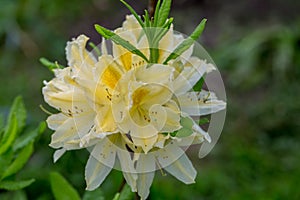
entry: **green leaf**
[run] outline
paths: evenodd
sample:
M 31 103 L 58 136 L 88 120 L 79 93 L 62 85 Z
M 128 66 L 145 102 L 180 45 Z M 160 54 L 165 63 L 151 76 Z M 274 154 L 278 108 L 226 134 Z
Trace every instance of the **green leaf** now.
M 9 149 L 9 150 L 5 152 L 5 153 L 0 156 L 0 176 L 1 178 L 2 174 L 4 174 L 6 170 L 11 163 L 14 157 L 14 152 L 11 150 L 13 149 Z
M 83 200 L 96 200 L 94 199 L 101 200 L 105 200 L 104 194 L 102 190 L 100 189 L 102 188 L 98 188 L 92 191 L 87 191 L 84 193 Z
M 149 14 L 147 10 L 145 10 L 145 15 L 143 16 L 145 24 L 145 27 L 151 27 L 151 23 L 149 18 Z
M 134 195 L 135 195 L 131 190 L 130 186 L 127 184 L 125 184 L 121 192 L 120 193 L 119 200 L 130 200 L 134 199 Z
M 101 26 L 96 24 L 95 27 L 96 31 L 104 37 L 104 38 L 109 39 L 110 39 L 115 43 L 122 46 L 123 47 L 132 53 L 137 55 L 144 59 L 147 62 L 149 62 L 145 55 L 139 50 L 135 47 L 129 42 L 125 40 L 113 32 Z
M 163 1 L 159 10 L 157 18 L 158 22 L 157 20 L 157 27 L 162 27 L 165 23 L 169 15 L 170 10 L 171 6 L 171 0 L 163 0 Z
M 61 69 L 65 67 L 59 64 L 58 63 L 57 61 L 55 62 L 54 63 L 43 57 L 39 59 L 40 63 L 44 65 L 46 67 L 51 71 L 53 71 L 55 69 Z
M 19 133 L 21 132 L 25 125 L 26 121 L 27 114 L 26 111 L 25 106 L 23 100 L 21 96 L 19 96 L 15 98 L 11 107 L 10 112 L 8 119 L 8 125 L 10 124 L 11 120 L 13 114 L 16 114 L 15 115 L 17 122 L 17 129 Z
M 1 178 L 1 180 L 18 172 L 27 162 L 31 155 L 33 151 L 33 143 L 30 143 L 24 148 L 22 150 L 17 156 L 17 157 L 7 169 L 4 173 Z
M 120 194 L 121 193 L 116 193 L 113 199 L 114 200 L 119 200 Z
M 177 137 L 185 137 L 190 136 L 193 132 L 192 128 L 193 124 L 194 124 L 192 119 L 188 117 L 181 117 L 180 124 L 181 122 L 182 128 L 177 131 L 176 136 Z
M 56 172 L 52 172 L 50 175 L 50 179 L 51 187 L 53 193 L 56 200 L 80 200 L 80 197 L 78 193 L 73 187 L 63 176 Z
M 139 16 L 131 6 L 123 0 L 120 0 L 130 11 L 134 16 L 137 20 L 141 27 L 144 27 L 144 23 L 143 22 Z
M 3 129 L 5 125 L 5 121 L 4 116 L 3 114 L 0 114 L 0 129 Z
M 157 25 L 159 18 L 158 20 L 159 9 L 161 4 L 161 0 L 158 0 L 156 6 L 154 16 L 154 21 L 153 26 L 156 27 L 157 27 Z
M 197 83 L 193 86 L 193 90 L 196 91 L 201 91 L 204 83 L 204 77 L 201 77 Z
M 206 21 L 208 20 L 204 19 L 203 19 L 199 25 L 196 28 L 190 36 L 180 43 L 176 49 L 170 54 L 164 62 L 164 64 L 167 64 L 169 60 L 175 59 L 178 57 L 188 49 L 189 49 L 194 42 L 199 38 L 203 31 L 205 27 Z
M 19 190 L 28 186 L 34 182 L 36 180 L 34 179 L 29 179 L 29 180 L 13 181 L 1 181 L 0 184 L 0 189 L 9 190 Z
M 14 144 L 13 149 L 15 151 L 25 146 L 31 142 L 35 140 L 35 138 L 42 134 L 45 131 L 46 127 L 47 127 L 45 122 L 41 122 L 37 128 L 28 132 L 28 133 L 23 134 L 19 137 L 16 140 Z
M 207 118 L 200 118 L 199 122 L 198 123 L 199 125 L 203 125 L 209 123 L 209 119 Z
M 15 191 L 11 191 L 7 192 L 3 193 L 5 192 L 0 193 L 0 199 L 3 200 L 27 200 L 26 193 L 22 190 L 17 190 Z
M 14 112 L 10 117 L 10 120 L 7 129 L 6 129 L 3 137 L 1 141 L 0 142 L 0 155 L 4 153 L 10 148 L 12 143 L 13 143 L 17 135 L 17 129 L 18 125 L 16 115 Z

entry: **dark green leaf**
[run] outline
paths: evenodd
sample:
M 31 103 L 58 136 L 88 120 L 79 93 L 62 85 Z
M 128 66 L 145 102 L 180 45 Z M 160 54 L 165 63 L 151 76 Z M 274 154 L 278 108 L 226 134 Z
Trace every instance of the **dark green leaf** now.
M 51 188 L 56 200 L 80 200 L 80 197 L 76 190 L 73 187 L 65 178 L 58 173 L 57 172 L 53 172 L 50 174 L 50 178 Z
M 65 67 L 61 65 L 56 62 L 54 63 L 43 57 L 38 60 L 42 63 L 40 64 L 42 64 L 46 67 L 51 71 L 53 71 L 55 69 L 60 69 Z
M 1 131 L 4 127 L 5 123 L 4 115 L 2 114 L 0 114 L 0 129 Z M 1 134 L 0 137 L 1 139 Z
M 131 6 L 123 0 L 120 0 L 130 11 L 134 16 L 137 20 L 141 27 L 144 27 L 144 23 L 142 21 L 139 16 Z
M 134 195 L 135 195 L 131 190 L 130 186 L 126 184 L 125 184 L 120 194 L 119 199 L 120 200 L 130 200 L 134 199 Z
M 178 57 L 188 49 L 189 49 L 194 42 L 194 41 L 198 39 L 202 33 L 205 27 L 206 19 L 203 19 L 199 25 L 196 28 L 190 36 L 180 43 L 177 47 L 167 58 L 164 62 L 164 64 L 167 64 L 169 60 L 175 59 Z
M 17 156 L 17 157 L 12 163 L 6 170 L 3 175 L 2 174 L 1 180 L 18 172 L 26 163 L 30 157 L 33 151 L 33 143 L 30 143 L 24 148 L 22 150 Z
M 96 200 L 94 199 L 101 200 L 105 200 L 105 198 L 102 190 L 100 189 L 102 188 L 97 188 L 99 189 L 96 189 L 92 191 L 85 191 L 83 198 L 83 200 Z
M 27 133 L 23 134 L 19 137 L 16 140 L 13 147 L 14 151 L 15 151 L 25 146 L 31 142 L 35 140 L 35 138 L 42 134 L 45 130 L 46 128 L 46 124 L 45 122 L 41 122 L 37 128 Z
M 0 199 L 3 200 L 27 200 L 26 193 L 22 190 L 17 190 L 15 191 L 11 191 L 7 192 L 3 193 L 5 192 L 0 193 Z
M 204 83 L 204 77 L 201 77 L 201 79 L 199 79 L 199 81 L 194 85 L 193 90 L 196 91 L 201 91 Z
M 113 32 L 99 25 L 95 25 L 95 27 L 96 31 L 104 37 L 104 38 L 109 39 L 110 39 L 115 43 L 122 46 L 123 47 L 132 53 L 137 55 L 144 59 L 147 62 L 149 62 L 145 55 L 139 50 L 135 47 L 129 42 L 125 40 Z
M 28 179 L 30 180 L 14 181 L 1 181 L 0 184 L 0 189 L 9 190 L 19 190 L 28 186 L 34 182 L 36 180 L 34 179 Z
M 1 141 L 0 142 L 0 155 L 6 152 L 11 146 L 11 145 L 14 141 L 17 135 L 17 131 L 18 125 L 16 115 L 14 112 L 10 117 L 9 123 L 7 129 L 6 129 L 3 137 Z
M 25 106 L 23 100 L 21 96 L 19 96 L 15 98 L 11 107 L 10 112 L 8 119 L 8 127 L 11 120 L 12 116 L 14 113 L 17 121 L 17 127 L 18 133 L 20 133 L 24 127 L 26 122 L 26 118 L 27 116 Z
M 199 122 L 198 123 L 199 125 L 203 125 L 209 123 L 209 119 L 207 118 L 200 118 Z
M 157 21 L 158 19 L 157 23 L 157 27 L 162 27 L 165 23 L 169 15 L 170 10 L 171 6 L 171 0 L 163 0 L 163 1 L 159 10 L 157 18 L 158 18 Z
M 9 148 L 9 150 L 5 152 L 5 153 L 0 156 L 0 178 L 4 172 L 5 173 L 6 170 L 11 163 L 14 157 L 14 153 L 11 148 L 10 150 Z

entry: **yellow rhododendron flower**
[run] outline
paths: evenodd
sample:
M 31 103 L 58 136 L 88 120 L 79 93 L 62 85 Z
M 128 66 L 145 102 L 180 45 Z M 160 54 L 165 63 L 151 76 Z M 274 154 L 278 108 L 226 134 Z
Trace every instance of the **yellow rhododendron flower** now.
M 55 70 L 55 78 L 44 84 L 43 93 L 46 102 L 60 112 L 52 115 L 47 120 L 48 126 L 54 131 L 50 146 L 57 149 L 54 155 L 55 162 L 67 150 L 89 148 L 91 154 L 86 166 L 85 174 L 88 191 L 96 188 L 102 183 L 113 167 L 118 167 L 115 162 L 117 158 L 125 179 L 130 186 L 133 192 L 137 192 L 142 199 L 146 199 L 153 180 L 154 174 L 157 169 L 165 170 L 184 183 L 189 184 L 194 182 L 196 175 L 196 171 L 182 148 L 193 144 L 211 140 L 207 132 L 203 130 L 191 116 L 203 116 L 225 109 L 226 103 L 218 99 L 214 93 L 209 91 L 193 92 L 193 86 L 206 74 L 216 69 L 213 65 L 197 57 L 192 56 L 193 50 L 193 45 L 179 57 L 164 64 L 162 63 L 174 49 L 184 40 L 183 36 L 173 32 L 172 25 L 168 32 L 163 36 L 158 45 L 159 55 L 157 63 L 148 63 L 143 59 L 120 45 L 113 43 L 111 56 L 108 51 L 104 40 L 101 48 L 102 56 L 96 57 L 85 49 L 88 38 L 82 35 L 67 44 L 66 51 L 68 63 L 68 67 Z M 151 54 L 146 36 L 142 34 L 142 30 L 137 20 L 131 15 L 126 18 L 121 28 L 116 29 L 115 33 L 138 48 L 147 58 Z M 187 128 L 183 123 L 189 124 L 190 133 L 186 134 L 183 130 Z

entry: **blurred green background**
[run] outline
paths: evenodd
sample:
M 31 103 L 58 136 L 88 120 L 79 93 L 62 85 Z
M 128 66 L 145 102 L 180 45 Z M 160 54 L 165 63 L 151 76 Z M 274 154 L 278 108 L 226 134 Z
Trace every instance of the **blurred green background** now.
M 209 20 L 200 41 L 214 59 L 224 79 L 228 99 L 227 117 L 224 130 L 216 146 L 208 156 L 201 160 L 197 160 L 197 151 L 188 151 L 197 169 L 198 173 L 196 184 L 185 185 L 169 175 L 163 176 L 158 172 L 153 183 L 149 199 L 288 199 L 300 199 L 300 146 L 299 142 L 300 118 L 300 1 L 290 0 L 254 0 L 250 1 L 194 0 L 173 0 L 171 16 L 175 18 L 175 29 L 188 35 L 204 16 Z M 67 41 L 82 33 L 88 35 L 95 44 L 100 43 L 100 37 L 96 32 L 93 25 L 97 23 L 112 29 L 119 27 L 128 11 L 118 0 L 77 0 L 69 1 L 51 0 L 0 0 L 0 112 L 7 113 L 12 100 L 20 93 L 23 97 L 30 116 L 28 123 L 35 125 L 40 121 L 46 119 L 47 115 L 40 110 L 39 105 L 44 104 L 41 93 L 42 81 L 52 79 L 52 74 L 38 62 L 39 58 L 44 57 L 62 64 L 66 64 L 64 49 Z M 57 163 L 53 165 L 52 156 L 54 150 L 48 147 L 52 131 L 47 131 L 36 145 L 34 155 L 20 176 L 36 178 L 36 182 L 25 190 L 28 199 L 53 199 L 49 182 L 49 172 L 55 170 L 63 174 L 82 195 L 85 187 L 84 178 L 84 167 L 89 154 L 85 150 L 69 152 L 60 159 Z M 122 181 L 120 172 L 114 171 L 102 186 L 107 199 L 111 199 Z M 127 0 L 141 15 L 148 4 L 148 0 Z

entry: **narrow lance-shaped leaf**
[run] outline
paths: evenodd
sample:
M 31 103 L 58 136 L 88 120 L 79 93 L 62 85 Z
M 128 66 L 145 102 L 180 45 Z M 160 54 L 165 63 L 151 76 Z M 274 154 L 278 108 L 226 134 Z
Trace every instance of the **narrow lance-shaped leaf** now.
M 156 27 L 157 27 L 157 25 L 159 18 L 158 20 L 159 9 L 161 4 L 161 0 L 158 0 L 156 6 L 154 16 L 153 26 Z
M 52 172 L 50 175 L 50 178 L 51 188 L 56 200 L 80 200 L 80 197 L 76 190 L 73 187 L 63 176 L 56 172 Z
M 135 47 L 129 42 L 125 40 L 118 35 L 111 31 L 99 25 L 95 25 L 95 27 L 96 31 L 104 37 L 104 38 L 109 39 L 110 39 L 117 44 L 120 45 L 132 53 L 137 55 L 144 59 L 146 62 L 150 62 L 149 61 L 145 55 L 139 50 Z
M 0 184 L 0 189 L 9 190 L 19 190 L 28 186 L 34 182 L 36 180 L 34 179 L 31 179 L 27 180 L 23 180 L 19 181 L 21 180 L 15 181 L 1 181 Z
M 9 116 L 8 117 L 8 122 L 7 129 L 9 125 L 13 114 L 15 115 L 17 122 L 17 128 L 18 132 L 21 132 L 25 125 L 25 123 L 27 115 L 25 107 L 23 100 L 21 96 L 19 96 L 15 98 L 11 107 Z
M 13 114 L 6 130 L 5 131 L 4 135 L 1 141 L 0 142 L 0 155 L 7 151 L 10 147 L 11 145 L 14 141 L 17 135 L 17 128 L 18 126 L 16 116 L 14 112 Z
M 169 15 L 170 10 L 171 6 L 171 0 L 164 0 L 162 3 L 158 13 L 157 20 L 158 20 L 157 23 L 157 27 L 160 27 L 164 25 Z
M 144 27 L 144 23 L 143 22 L 139 16 L 131 6 L 123 0 L 120 0 L 130 11 L 134 16 L 137 20 L 141 27 Z
M 33 151 L 33 142 L 29 144 L 17 155 L 17 157 L 12 163 L 6 170 L 2 176 L 1 179 L 3 179 L 16 173 L 26 164 L 31 155 Z
M 201 91 L 205 80 L 204 81 L 204 77 L 205 76 L 201 77 L 197 83 L 193 86 L 193 90 L 196 91 Z
M 35 140 L 36 136 L 37 137 L 45 131 L 46 127 L 47 127 L 45 122 L 41 122 L 37 128 L 28 132 L 28 133 L 23 134 L 19 137 L 16 140 L 13 146 L 13 150 L 16 151 L 21 148 L 22 148 L 31 142 Z
M 167 64 L 169 60 L 175 59 L 178 57 L 188 49 L 189 49 L 194 42 L 195 41 L 199 38 L 203 31 L 205 27 L 206 21 L 208 20 L 204 19 L 203 19 L 199 25 L 196 28 L 190 36 L 180 43 L 177 47 L 167 58 L 164 62 L 164 64 Z

